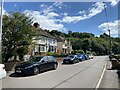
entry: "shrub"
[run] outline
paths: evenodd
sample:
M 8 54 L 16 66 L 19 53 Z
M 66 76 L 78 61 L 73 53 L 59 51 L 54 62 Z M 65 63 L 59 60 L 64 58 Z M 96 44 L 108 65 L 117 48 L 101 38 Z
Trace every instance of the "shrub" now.
M 82 50 L 78 50 L 77 53 L 82 54 L 86 53 Z
M 56 54 L 52 52 L 47 52 L 46 55 L 50 56 L 54 56 Z
M 59 54 L 51 52 L 47 52 L 46 56 L 47 54 L 48 56 L 61 57 L 66 57 L 68 55 L 66 54 Z
M 86 51 L 86 54 L 91 54 L 91 52 L 90 51 Z
M 70 53 L 72 54 L 76 54 L 77 52 L 78 51 L 74 50 Z

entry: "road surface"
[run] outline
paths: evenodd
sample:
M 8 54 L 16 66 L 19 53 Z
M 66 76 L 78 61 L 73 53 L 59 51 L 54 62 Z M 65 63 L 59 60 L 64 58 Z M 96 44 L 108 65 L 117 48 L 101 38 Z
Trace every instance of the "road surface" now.
M 97 56 L 93 59 L 87 60 L 79 63 L 67 65 L 61 65 L 63 64 L 59 63 L 59 68 L 58 66 L 57 70 L 53 70 L 39 74 L 34 76 L 20 77 L 10 77 L 9 75 L 5 78 L 2 81 L 2 87 L 5 88 L 52 88 L 50 89 L 59 88 L 95 88 L 97 85 L 101 76 L 104 67 L 108 58 L 107 56 Z

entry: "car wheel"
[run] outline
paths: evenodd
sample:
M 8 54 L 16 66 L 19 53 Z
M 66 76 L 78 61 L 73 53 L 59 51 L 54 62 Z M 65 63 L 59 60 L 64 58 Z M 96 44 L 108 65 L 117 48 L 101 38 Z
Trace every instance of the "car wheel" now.
M 56 70 L 57 68 L 57 64 L 54 64 L 53 69 Z
M 39 69 L 40 68 L 36 67 L 34 69 L 34 75 L 40 74 L 39 73 Z
M 74 64 L 77 62 L 73 61 L 73 65 Z

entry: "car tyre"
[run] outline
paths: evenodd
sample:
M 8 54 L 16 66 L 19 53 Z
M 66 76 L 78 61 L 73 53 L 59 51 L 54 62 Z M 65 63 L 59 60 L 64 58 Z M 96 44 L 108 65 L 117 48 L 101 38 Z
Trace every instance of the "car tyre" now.
M 33 71 L 34 75 L 35 75 L 39 74 L 39 68 L 37 67 L 35 67 Z
M 73 65 L 74 64 L 77 62 L 73 61 Z

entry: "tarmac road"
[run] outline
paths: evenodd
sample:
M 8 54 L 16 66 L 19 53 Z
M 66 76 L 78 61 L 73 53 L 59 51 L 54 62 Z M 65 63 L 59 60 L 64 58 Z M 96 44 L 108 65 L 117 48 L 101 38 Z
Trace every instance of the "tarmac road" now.
M 97 85 L 101 76 L 102 72 L 108 58 L 107 56 L 95 56 L 94 59 L 87 60 L 79 63 L 67 65 L 62 65 L 60 62 L 57 70 L 53 70 L 38 74 L 38 75 L 23 77 L 18 76 L 16 77 L 12 76 L 11 78 L 9 75 L 5 78 L 2 81 L 2 88 L 48 88 L 52 89 L 57 88 L 96 88 Z

